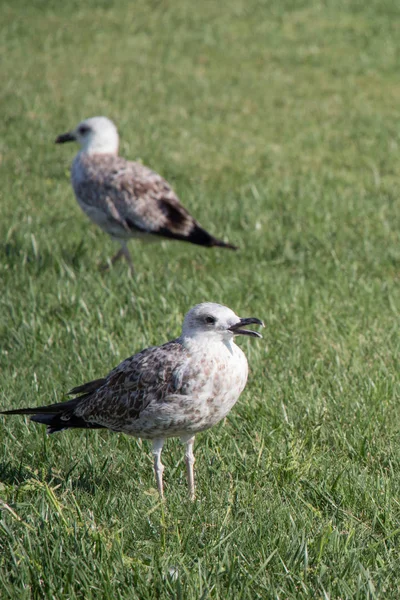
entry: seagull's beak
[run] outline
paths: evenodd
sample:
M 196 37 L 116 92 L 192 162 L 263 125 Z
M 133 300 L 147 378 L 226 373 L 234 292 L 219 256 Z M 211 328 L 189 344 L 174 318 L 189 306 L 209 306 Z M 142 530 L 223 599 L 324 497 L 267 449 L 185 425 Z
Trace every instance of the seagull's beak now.
M 76 139 L 75 136 L 70 132 L 66 132 L 68 133 L 62 134 L 60 135 L 56 138 L 55 143 L 59 144 L 77 140 Z
M 264 327 L 264 322 L 256 318 L 245 318 L 239 320 L 239 321 L 230 327 L 229 326 L 229 331 L 233 332 L 235 336 L 236 335 L 246 335 L 255 337 L 262 338 L 261 334 L 252 330 L 242 329 L 242 327 L 252 324 L 256 324 Z

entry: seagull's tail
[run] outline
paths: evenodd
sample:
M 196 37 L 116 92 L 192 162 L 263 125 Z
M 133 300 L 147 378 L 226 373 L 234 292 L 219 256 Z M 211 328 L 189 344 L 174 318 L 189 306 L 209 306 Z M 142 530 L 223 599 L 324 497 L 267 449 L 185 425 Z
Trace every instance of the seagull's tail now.
M 28 408 L 15 409 L 4 411 L 0 411 L 0 414 L 11 415 L 31 415 L 31 420 L 47 426 L 47 433 L 51 434 L 64 429 L 73 428 L 103 428 L 103 426 L 95 423 L 87 422 L 81 417 L 75 416 L 74 411 L 78 404 L 86 396 L 82 396 L 65 402 L 56 403 L 52 405 Z
M 194 244 L 201 245 L 207 247 L 221 247 L 236 250 L 239 248 L 234 245 L 216 238 L 210 234 L 199 225 L 195 224 L 189 234 L 185 239 L 190 242 Z

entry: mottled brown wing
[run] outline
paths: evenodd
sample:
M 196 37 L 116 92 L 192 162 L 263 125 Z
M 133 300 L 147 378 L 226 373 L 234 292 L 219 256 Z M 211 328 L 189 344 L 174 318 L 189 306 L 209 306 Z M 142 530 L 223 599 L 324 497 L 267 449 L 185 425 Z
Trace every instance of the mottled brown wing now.
M 84 397 L 75 409 L 74 414 L 89 422 L 94 422 L 109 428 L 117 430 L 123 429 L 127 421 L 137 419 L 145 408 L 154 403 L 161 403 L 168 400 L 168 396 L 174 394 L 185 393 L 186 378 L 185 373 L 188 360 L 187 350 L 178 342 L 174 341 L 161 346 L 149 348 L 127 359 L 110 372 L 104 384 L 88 397 Z
M 175 193 L 166 180 L 140 163 L 127 161 L 123 158 L 109 155 L 82 156 L 78 155 L 72 169 L 72 181 L 75 193 L 82 208 L 88 216 L 104 230 L 114 237 L 128 238 L 138 233 L 165 237 L 208 247 L 218 246 L 235 249 L 237 247 L 216 238 L 203 229 L 199 224 L 182 205 Z
M 107 221 L 110 226 L 116 225 L 128 230 L 157 234 L 164 229 L 168 229 L 172 234 L 187 235 L 195 224 L 194 219 L 182 205 L 174 192 L 165 179 L 140 163 L 125 160 L 121 157 L 106 155 L 96 155 L 92 157 L 79 156 L 73 166 L 72 181 L 76 194 L 82 207 L 92 219 L 107 229 Z
M 166 180 L 156 173 L 139 163 L 126 163 L 126 167 L 113 177 L 119 194 L 115 195 L 115 205 L 122 220 L 132 229 L 136 229 L 157 235 L 166 235 L 166 231 L 171 236 L 188 236 L 197 223 L 187 210 L 183 207 L 175 193 Z

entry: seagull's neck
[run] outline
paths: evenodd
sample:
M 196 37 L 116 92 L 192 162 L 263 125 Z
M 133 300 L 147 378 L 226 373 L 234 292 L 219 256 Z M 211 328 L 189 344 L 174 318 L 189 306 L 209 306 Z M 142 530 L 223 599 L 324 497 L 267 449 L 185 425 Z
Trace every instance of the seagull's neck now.
M 190 351 L 200 351 L 202 350 L 210 354 L 214 352 L 216 353 L 220 353 L 227 349 L 232 355 L 237 347 L 233 339 L 221 339 L 221 337 L 207 334 L 196 333 L 196 335 L 189 335 L 181 336 L 181 344 Z
M 85 146 L 82 147 L 79 154 L 84 155 L 109 155 L 118 156 L 118 143 L 112 143 L 109 141 L 104 141 L 98 140 L 100 141 L 93 141 Z

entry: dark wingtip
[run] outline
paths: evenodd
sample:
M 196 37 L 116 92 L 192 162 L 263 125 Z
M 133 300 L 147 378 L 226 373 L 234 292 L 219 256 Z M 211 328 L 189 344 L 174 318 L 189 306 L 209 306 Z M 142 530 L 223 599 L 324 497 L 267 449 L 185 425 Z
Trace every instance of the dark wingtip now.
M 239 250 L 239 247 L 229 243 L 221 240 L 215 239 L 214 243 L 211 245 L 214 247 L 221 247 L 233 250 Z
M 35 414 L 36 410 L 35 408 L 24 408 L 20 409 L 14 409 L 2 411 L 0 411 L 0 414 L 7 415 L 31 415 Z
M 101 387 L 106 382 L 106 378 L 99 378 L 99 379 L 91 381 L 79 386 L 77 386 L 68 391 L 67 394 L 68 395 L 86 394 L 97 391 L 97 389 Z
M 219 239 L 215 237 L 198 225 L 196 224 L 191 231 L 187 239 L 189 242 L 207 247 L 218 247 L 225 248 L 237 251 L 238 247 L 234 245 Z

